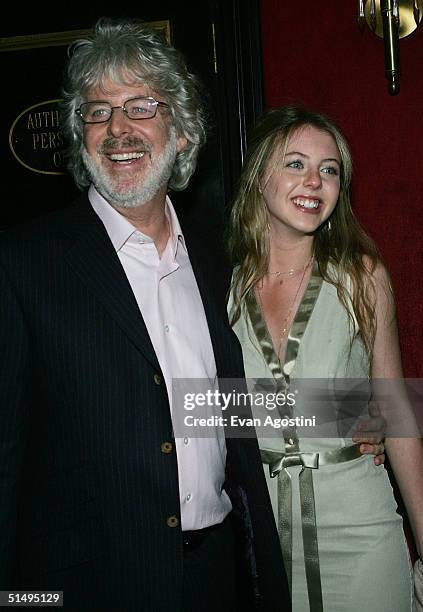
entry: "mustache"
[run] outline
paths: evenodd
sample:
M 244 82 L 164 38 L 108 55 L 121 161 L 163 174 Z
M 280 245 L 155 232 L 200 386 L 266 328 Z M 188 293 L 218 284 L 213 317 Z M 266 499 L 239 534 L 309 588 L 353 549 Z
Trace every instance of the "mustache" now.
M 122 139 L 118 139 L 113 137 L 109 137 L 104 140 L 98 148 L 97 151 L 100 154 L 111 151 L 115 150 L 120 150 L 126 148 L 139 148 L 146 152 L 150 153 L 152 149 L 151 145 L 143 140 L 142 138 L 131 136 L 127 136 Z

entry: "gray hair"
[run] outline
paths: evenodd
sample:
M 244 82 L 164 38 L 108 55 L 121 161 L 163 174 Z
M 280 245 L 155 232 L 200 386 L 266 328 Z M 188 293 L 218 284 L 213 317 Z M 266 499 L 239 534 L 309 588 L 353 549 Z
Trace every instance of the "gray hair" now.
M 206 138 L 205 112 L 201 100 L 201 86 L 197 78 L 189 72 L 182 54 L 164 41 L 160 34 L 142 22 L 129 19 L 113 19 L 102 17 L 97 22 L 91 35 L 72 44 L 69 49 L 69 57 L 63 94 L 64 129 L 68 147 L 68 167 L 78 187 L 83 189 L 91 183 L 82 159 L 83 137 L 83 124 L 74 111 L 83 103 L 88 89 L 99 85 L 106 79 L 110 79 L 116 83 L 132 85 L 139 82 L 146 85 L 163 98 L 169 106 L 169 111 L 178 137 L 183 136 L 187 139 L 187 146 L 177 154 L 168 188 L 175 190 L 184 190 L 195 170 L 199 151 Z

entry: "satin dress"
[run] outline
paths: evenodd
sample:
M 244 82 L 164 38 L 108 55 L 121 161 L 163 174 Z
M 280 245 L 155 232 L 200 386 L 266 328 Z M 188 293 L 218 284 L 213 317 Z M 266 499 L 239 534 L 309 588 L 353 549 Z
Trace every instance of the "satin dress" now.
M 314 263 L 310 279 L 289 333 L 285 361 L 281 367 L 253 291 L 243 304 L 242 317 L 233 325 L 242 347 L 248 387 L 253 397 L 262 397 L 257 408 L 254 399 L 252 407 L 265 474 L 291 588 L 294 612 L 355 612 L 362 609 L 377 612 L 411 612 L 413 595 L 411 564 L 402 523 L 386 468 L 374 465 L 373 456 L 361 456 L 351 437 L 358 419 L 367 417 L 369 363 L 360 338 L 353 332 L 345 309 L 338 299 L 335 287 L 321 278 Z M 277 415 L 274 408 L 263 407 L 263 394 L 275 390 L 291 398 L 290 405 L 278 406 L 278 414 L 284 419 L 285 427 L 263 426 L 268 414 Z M 232 299 L 227 307 L 231 314 Z

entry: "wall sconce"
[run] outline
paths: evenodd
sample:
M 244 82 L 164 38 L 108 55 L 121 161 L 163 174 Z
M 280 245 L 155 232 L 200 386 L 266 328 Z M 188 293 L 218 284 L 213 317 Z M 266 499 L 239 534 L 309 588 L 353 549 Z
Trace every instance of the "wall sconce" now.
M 385 55 L 385 74 L 388 81 L 388 90 L 391 95 L 395 95 L 399 93 L 400 64 L 399 39 L 406 37 L 416 30 L 423 18 L 423 0 L 358 0 L 358 23 L 360 30 L 364 30 L 366 21 L 372 32 L 383 38 Z

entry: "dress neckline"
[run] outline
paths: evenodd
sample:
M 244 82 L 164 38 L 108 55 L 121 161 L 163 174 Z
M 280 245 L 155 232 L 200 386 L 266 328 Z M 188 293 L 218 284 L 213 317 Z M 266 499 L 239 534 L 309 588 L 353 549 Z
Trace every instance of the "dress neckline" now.
M 314 260 L 311 274 L 308 283 L 296 312 L 288 335 L 283 364 L 279 361 L 263 314 L 253 288 L 246 297 L 246 305 L 251 325 L 255 334 L 266 362 L 275 380 L 280 382 L 284 379 L 285 384 L 289 385 L 290 376 L 294 368 L 301 342 L 320 292 L 323 280 L 320 274 L 317 262 Z

